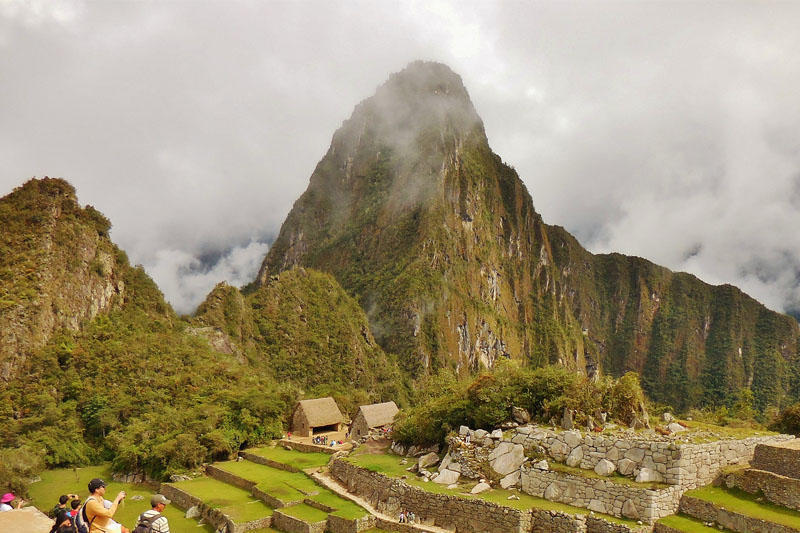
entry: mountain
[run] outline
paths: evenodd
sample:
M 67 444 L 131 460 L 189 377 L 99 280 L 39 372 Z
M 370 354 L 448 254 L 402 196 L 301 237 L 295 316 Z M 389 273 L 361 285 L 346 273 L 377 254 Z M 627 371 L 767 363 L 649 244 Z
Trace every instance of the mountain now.
M 53 334 L 62 328 L 77 331 L 82 323 L 119 306 L 127 296 L 121 270 L 127 267 L 127 257 L 108 239 L 109 221 L 91 206 L 82 208 L 78 205 L 74 188 L 63 180 L 45 178 L 41 180 L 31 180 L 0 200 L 0 292 L 0 379 L 7 381 L 16 377 L 21 362 L 35 350 L 45 345 Z
M 282 434 L 297 399 L 320 394 L 335 396 L 343 411 L 353 415 L 358 405 L 375 401 L 404 398 L 405 392 L 396 362 L 379 347 L 370 333 L 365 314 L 330 274 L 300 268 L 275 276 L 270 285 L 245 296 L 237 289 L 220 283 L 191 321 L 177 316 L 142 267 L 131 267 L 126 256 L 109 238 L 110 221 L 92 207 L 80 207 L 73 187 L 63 179 L 32 179 L 0 200 L 0 366 L 3 372 L 0 382 L 0 484 L 23 493 L 31 476 L 42 466 L 81 465 L 113 457 L 115 471 L 147 474 L 157 479 L 198 467 L 201 463 L 231 456 L 243 446 L 262 443 Z
M 547 225 L 534 208 L 531 197 L 515 171 L 492 152 L 481 121 L 458 74 L 438 63 L 416 62 L 390 77 L 372 96 L 359 104 L 333 137 L 330 148 L 312 173 L 308 188 L 294 204 L 249 291 L 269 286 L 273 275 L 301 265 L 331 273 L 366 312 L 375 340 L 388 352 L 397 354 L 403 367 L 417 375 L 450 366 L 462 374 L 495 364 L 499 358 L 519 359 L 537 367 L 552 362 L 593 376 L 597 371 L 618 376 L 630 369 L 639 372 L 650 396 L 679 408 L 705 404 L 729 404 L 740 398 L 742 389 L 751 388 L 758 408 L 781 404 L 798 396 L 798 324 L 794 319 L 771 311 L 732 286 L 711 287 L 689 274 L 674 273 L 638 257 L 590 254 L 563 228 Z

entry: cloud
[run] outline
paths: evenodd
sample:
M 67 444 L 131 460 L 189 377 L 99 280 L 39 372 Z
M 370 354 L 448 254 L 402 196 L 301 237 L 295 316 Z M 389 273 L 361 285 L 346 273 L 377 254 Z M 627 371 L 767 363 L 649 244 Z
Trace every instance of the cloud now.
M 176 311 L 180 313 L 192 313 L 218 282 L 225 281 L 232 286 L 242 286 L 253 280 L 269 247 L 266 243 L 252 242 L 245 246 L 236 247 L 223 255 L 213 258 L 210 264 L 205 264 L 198 258 L 184 251 L 176 249 L 163 249 L 156 252 L 153 262 L 145 267 L 146 271 L 155 279 L 159 280 L 160 287 L 165 293 Z
M 0 52 L 3 58 L 0 106 L 0 195 L 32 176 L 61 176 L 73 182 L 82 201 L 97 206 L 114 222 L 113 237 L 135 262 L 144 264 L 177 308 L 195 300 L 195 268 L 216 275 L 206 259 L 271 241 L 342 121 L 392 73 L 417 59 L 442 61 L 462 75 L 494 150 L 517 169 L 547 222 L 564 226 L 594 252 L 617 251 L 643 256 L 674 269 L 685 269 L 712 283 L 735 283 L 775 309 L 800 309 L 797 278 L 800 177 L 800 54 L 800 4 L 777 2 L 740 3 L 566 2 L 261 2 L 238 0 L 230 2 L 0 2 Z

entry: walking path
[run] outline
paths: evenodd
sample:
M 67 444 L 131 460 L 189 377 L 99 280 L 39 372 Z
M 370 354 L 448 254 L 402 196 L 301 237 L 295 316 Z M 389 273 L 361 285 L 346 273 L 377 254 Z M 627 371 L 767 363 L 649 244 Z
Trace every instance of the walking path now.
M 430 533 L 453 533 L 454 530 L 446 529 L 430 525 L 424 525 L 419 523 L 411 524 L 404 523 L 400 524 L 397 518 L 389 516 L 380 512 L 364 499 L 351 493 L 336 480 L 326 473 L 317 472 L 318 468 L 306 469 L 306 473 L 323 486 L 345 498 L 350 500 L 361 506 L 378 519 L 395 524 L 403 531 L 418 531 Z

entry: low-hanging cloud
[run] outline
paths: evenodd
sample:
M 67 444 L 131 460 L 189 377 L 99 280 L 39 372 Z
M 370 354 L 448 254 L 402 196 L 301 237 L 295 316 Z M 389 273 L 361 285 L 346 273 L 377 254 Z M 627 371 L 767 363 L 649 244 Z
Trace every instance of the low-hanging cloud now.
M 415 59 L 443 61 L 460 74 L 485 125 L 492 148 L 519 171 L 546 222 L 566 226 L 593 252 L 617 251 L 646 257 L 671 269 L 687 270 L 712 283 L 733 283 L 774 309 L 799 311 L 800 219 L 800 54 L 800 4 L 784 2 L 733 3 L 535 2 L 262 2 L 250 1 L 183 3 L 8 1 L 0 3 L 0 52 L 3 58 L 0 106 L 0 195 L 32 176 L 60 176 L 74 183 L 82 202 L 93 204 L 112 219 L 114 240 L 151 273 L 175 307 L 186 312 L 202 298 L 197 296 L 227 275 L 234 284 L 248 283 L 246 272 L 276 233 L 342 121 L 391 74 Z
M 148 272 L 160 282 L 160 287 L 165 293 L 170 295 L 170 301 L 178 313 L 192 313 L 217 283 L 224 281 L 233 286 L 242 286 L 253 280 L 269 247 L 266 243 L 252 242 L 246 246 L 236 247 L 216 259 L 209 266 L 193 255 L 181 250 L 170 250 L 164 249 L 157 251 L 155 258 L 147 268 Z

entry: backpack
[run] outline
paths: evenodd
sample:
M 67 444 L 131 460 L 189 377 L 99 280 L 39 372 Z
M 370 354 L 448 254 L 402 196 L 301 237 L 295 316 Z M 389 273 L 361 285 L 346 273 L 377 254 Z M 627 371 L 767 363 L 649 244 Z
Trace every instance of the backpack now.
M 154 515 L 149 517 L 145 517 L 143 512 L 139 517 L 136 527 L 130 533 L 151 533 L 153 525 L 155 521 L 162 517 L 162 514 L 158 513 Z
M 88 502 L 91 497 L 83 503 L 79 512 L 76 516 L 74 522 L 74 526 L 78 533 L 89 533 L 89 529 L 91 524 L 86 513 L 86 506 Z

